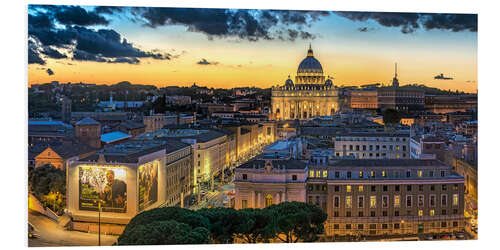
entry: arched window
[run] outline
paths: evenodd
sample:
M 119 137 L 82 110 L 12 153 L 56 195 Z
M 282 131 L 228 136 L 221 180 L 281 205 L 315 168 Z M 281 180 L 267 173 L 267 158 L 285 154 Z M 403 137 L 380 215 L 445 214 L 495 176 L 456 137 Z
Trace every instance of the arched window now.
M 266 207 L 268 207 L 272 205 L 273 203 L 273 199 L 271 195 L 269 194 L 268 194 L 265 199 L 266 201 Z

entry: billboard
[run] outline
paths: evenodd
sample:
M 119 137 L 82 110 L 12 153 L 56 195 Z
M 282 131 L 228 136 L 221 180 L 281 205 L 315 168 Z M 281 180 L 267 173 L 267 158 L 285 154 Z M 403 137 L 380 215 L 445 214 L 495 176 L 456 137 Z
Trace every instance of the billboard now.
M 153 204 L 157 201 L 158 193 L 158 171 L 159 161 L 158 160 L 139 166 L 138 171 L 138 183 L 139 211 L 141 211 L 152 204 Z
M 101 200 L 101 211 L 104 212 L 126 213 L 127 196 L 126 173 L 126 169 L 117 167 L 91 166 L 79 166 L 79 209 L 81 210 L 98 211 L 98 205 L 97 201 Z

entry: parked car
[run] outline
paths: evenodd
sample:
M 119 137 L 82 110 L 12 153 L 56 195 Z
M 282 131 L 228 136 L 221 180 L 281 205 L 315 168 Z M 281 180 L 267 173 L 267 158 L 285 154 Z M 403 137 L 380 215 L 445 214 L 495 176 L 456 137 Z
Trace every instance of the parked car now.
M 435 237 L 431 234 L 427 235 L 425 235 L 424 238 L 426 240 L 433 240 L 434 238 Z
M 35 229 L 33 225 L 29 223 L 28 224 L 28 238 L 38 238 L 39 236 L 39 234 L 37 234 Z
M 459 232 L 455 234 L 455 235 L 457 239 L 461 239 L 465 238 L 465 234 L 463 232 Z
M 449 234 L 444 234 L 442 235 L 441 235 L 440 239 L 443 240 L 450 240 L 451 238 Z

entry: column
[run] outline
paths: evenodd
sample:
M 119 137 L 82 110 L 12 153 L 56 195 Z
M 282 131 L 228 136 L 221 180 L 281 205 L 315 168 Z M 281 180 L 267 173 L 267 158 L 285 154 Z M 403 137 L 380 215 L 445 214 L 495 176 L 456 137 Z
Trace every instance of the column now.
M 249 208 L 256 208 L 255 202 L 256 204 L 255 195 L 255 191 L 251 191 L 251 202 L 252 206 Z
M 259 191 L 257 194 L 257 204 L 256 208 L 261 208 L 261 194 Z
M 280 202 L 280 194 L 277 192 L 275 196 L 275 201 L 273 201 L 273 204 L 279 204 Z

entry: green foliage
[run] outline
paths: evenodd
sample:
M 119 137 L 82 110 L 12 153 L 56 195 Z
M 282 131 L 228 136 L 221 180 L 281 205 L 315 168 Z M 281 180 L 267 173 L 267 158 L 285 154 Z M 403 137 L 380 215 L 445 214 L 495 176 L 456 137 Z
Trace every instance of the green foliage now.
M 294 242 L 301 241 L 310 242 L 318 239 L 317 235 L 324 232 L 323 224 L 327 216 L 321 209 L 316 206 L 298 202 L 286 202 L 278 205 L 274 205 L 264 209 L 247 209 L 237 210 L 230 208 L 219 208 L 203 209 L 196 211 L 175 207 L 166 207 L 149 210 L 135 216 L 130 222 L 118 240 L 118 245 L 144 245 L 167 244 L 200 244 L 213 243 L 224 244 L 233 243 L 236 238 L 240 239 L 248 243 L 267 242 L 271 239 L 278 238 L 285 242 Z
M 386 109 L 383 113 L 383 120 L 384 124 L 395 124 L 399 123 L 402 117 L 402 116 L 397 110 L 391 109 Z
M 167 220 L 165 221 L 156 221 L 146 224 L 134 227 L 121 235 L 118 240 L 118 245 L 162 245 L 166 244 L 170 245 L 175 244 L 204 244 L 209 243 L 209 233 L 206 228 L 198 227 L 192 230 L 189 225 L 172 220 Z
M 245 219 L 242 223 L 238 224 L 234 232 L 237 238 L 241 239 L 247 243 L 268 242 L 272 238 L 274 238 L 277 227 L 276 219 L 277 217 L 276 211 L 271 209 L 252 209 L 250 208 L 248 209 L 239 210 L 239 212 Z
M 56 213 L 60 213 L 64 207 L 62 196 L 66 191 L 66 185 L 65 172 L 48 164 L 35 168 L 32 167 L 28 169 L 28 177 L 29 191 L 46 206 L 51 207 Z
M 300 202 L 285 202 L 277 205 L 273 205 L 267 208 L 275 211 L 278 217 L 276 218 L 277 222 L 277 229 L 274 236 L 284 242 L 293 243 L 298 241 L 311 242 L 315 241 L 319 238 L 317 235 L 324 232 L 324 226 L 323 224 L 327 218 L 327 216 L 318 206 Z

